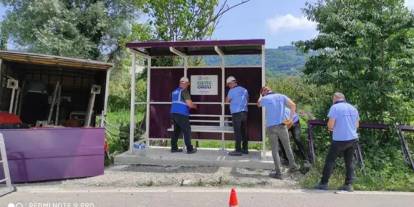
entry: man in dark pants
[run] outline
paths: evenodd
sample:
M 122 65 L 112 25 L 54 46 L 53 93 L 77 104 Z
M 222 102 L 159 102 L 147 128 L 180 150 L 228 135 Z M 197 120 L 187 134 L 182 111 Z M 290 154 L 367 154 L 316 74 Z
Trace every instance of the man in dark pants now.
M 357 109 L 353 106 L 345 101 L 345 97 L 342 93 L 336 92 L 333 97 L 333 103 L 328 114 L 329 119 L 328 124 L 328 128 L 332 133 L 333 140 L 326 158 L 321 180 L 319 184 L 315 188 L 322 190 L 328 190 L 328 182 L 334 168 L 336 159 L 339 154 L 343 154 L 346 168 L 346 177 L 344 185 L 338 190 L 353 191 L 352 183 L 354 175 L 353 158 L 355 148 L 358 138 L 357 129 L 359 126 L 359 115 Z
M 240 156 L 243 154 L 248 154 L 248 139 L 246 135 L 247 115 L 248 108 L 247 110 L 248 101 L 249 97 L 248 92 L 245 88 L 238 85 L 236 80 L 233 76 L 229 76 L 226 81 L 227 85 L 230 89 L 225 102 L 230 103 L 230 111 L 232 115 L 232 121 L 234 130 L 235 144 L 235 151 L 229 152 L 229 156 Z
M 172 100 L 171 113 L 172 121 L 174 126 L 174 130 L 173 135 L 171 139 L 171 153 L 179 152 L 183 152 L 183 150 L 178 148 L 177 144 L 179 136 L 183 133 L 184 140 L 186 147 L 188 155 L 194 153 L 197 151 L 191 143 L 191 128 L 189 118 L 190 112 L 190 108 L 196 108 L 196 105 L 192 102 L 190 94 L 188 90 L 189 84 L 189 79 L 183 76 L 180 80 L 179 87 L 175 89 L 172 93 Z
M 292 124 L 290 126 L 286 126 L 288 127 L 288 131 L 290 135 L 293 139 L 298 148 L 299 154 L 302 158 L 304 161 L 305 165 L 310 165 L 308 158 L 308 157 L 306 154 L 305 148 L 303 143 L 301 139 L 300 133 L 301 129 L 299 117 L 297 113 L 294 113 L 292 120 Z M 285 110 L 285 119 L 289 119 L 290 114 L 290 110 L 291 109 L 287 108 Z M 282 152 L 284 158 L 287 159 L 286 153 L 284 149 L 283 148 Z

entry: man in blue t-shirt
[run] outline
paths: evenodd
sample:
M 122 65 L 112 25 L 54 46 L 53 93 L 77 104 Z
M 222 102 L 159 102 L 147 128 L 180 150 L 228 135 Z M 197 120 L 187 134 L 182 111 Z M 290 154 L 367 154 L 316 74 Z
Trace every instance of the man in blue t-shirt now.
M 197 107 L 192 101 L 188 88 L 190 84 L 188 77 L 182 77 L 180 80 L 179 85 L 171 94 L 172 105 L 170 110 L 171 116 L 172 121 L 174 126 L 174 131 L 172 135 L 171 142 L 171 152 L 173 153 L 180 152 L 184 151 L 177 146 L 179 136 L 183 133 L 184 140 L 186 147 L 188 155 L 194 153 L 198 150 L 191 145 L 191 128 L 189 118 L 191 108 L 196 109 Z
M 275 171 L 270 174 L 270 177 L 278 179 L 282 179 L 281 164 L 279 153 L 279 139 L 282 144 L 286 152 L 289 163 L 290 171 L 295 171 L 299 170 L 299 166 L 295 162 L 294 156 L 291 148 L 289 139 L 288 130 L 285 124 L 286 119 L 285 116 L 285 111 L 286 107 L 290 107 L 290 113 L 288 119 L 293 120 L 296 108 L 296 104 L 289 98 L 285 95 L 276 93 L 273 93 L 269 87 L 263 87 L 261 90 L 261 96 L 257 103 L 259 107 L 265 107 L 265 113 L 267 132 L 271 145 L 272 149 L 272 154 L 274 161 L 275 167 Z
M 247 115 L 248 108 L 247 107 L 249 98 L 248 91 L 243 87 L 238 85 L 238 84 L 234 76 L 229 76 L 226 81 L 227 85 L 230 89 L 226 98 L 226 102 L 230 104 L 230 111 L 232 115 L 232 121 L 234 130 L 235 146 L 235 150 L 229 153 L 230 156 L 240 156 L 243 154 L 248 154 L 248 139 L 246 135 Z
M 357 109 L 346 101 L 344 94 L 336 92 L 333 97 L 333 104 L 330 109 L 328 115 L 329 120 L 328 123 L 328 128 L 332 133 L 333 140 L 326 158 L 321 180 L 319 184 L 315 188 L 322 190 L 328 190 L 328 182 L 333 170 L 337 156 L 343 153 L 346 169 L 346 177 L 344 185 L 339 190 L 353 191 L 352 185 L 353 177 L 354 177 L 353 160 L 354 150 L 358 140 L 357 128 L 359 127 L 359 115 Z

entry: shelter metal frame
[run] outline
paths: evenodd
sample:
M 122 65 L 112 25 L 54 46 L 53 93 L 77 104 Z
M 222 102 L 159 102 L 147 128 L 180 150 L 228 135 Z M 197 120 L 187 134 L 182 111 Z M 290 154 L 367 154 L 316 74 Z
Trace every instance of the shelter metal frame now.
M 136 105 L 146 105 L 145 124 L 146 122 L 144 137 L 145 138 L 139 142 L 145 142 L 150 148 L 150 140 L 152 139 L 149 134 L 150 124 L 150 105 L 165 104 L 171 104 L 171 102 L 158 102 L 150 100 L 150 96 L 151 70 L 156 69 L 184 69 L 184 75 L 186 78 L 188 69 L 217 68 L 221 70 L 221 102 L 194 102 L 195 104 L 206 105 L 221 105 L 220 126 L 223 127 L 224 125 L 226 115 L 225 114 L 225 105 L 229 104 L 225 102 L 225 76 L 226 68 L 261 68 L 261 86 L 265 86 L 265 47 L 263 43 L 260 47 L 261 65 L 254 65 L 226 66 L 225 59 L 225 52 L 220 47 L 220 45 L 213 45 L 215 53 L 220 57 L 220 66 L 189 66 L 188 59 L 191 56 L 200 56 L 187 54 L 177 49 L 176 47 L 170 46 L 168 48 L 171 53 L 183 59 L 183 66 L 151 66 L 151 62 L 154 56 L 152 56 L 144 51 L 136 49 L 129 49 L 132 56 L 132 63 L 130 72 L 131 74 L 131 89 L 130 112 L 130 122 L 129 145 L 129 152 L 133 153 L 136 120 L 135 119 L 135 113 Z M 137 63 L 138 57 L 144 62 L 144 66 L 147 70 L 147 94 L 145 102 L 136 102 L 136 75 Z M 262 149 L 261 158 L 265 157 L 266 140 L 265 121 L 264 115 L 265 115 L 264 109 L 262 107 L 262 126 L 261 130 L 262 134 L 262 140 L 257 142 L 262 142 Z M 222 149 L 225 150 L 225 133 L 221 132 Z M 167 140 L 171 138 L 156 138 L 156 140 Z M 256 103 L 248 103 L 249 106 L 256 105 Z M 250 141 L 254 143 L 256 141 Z

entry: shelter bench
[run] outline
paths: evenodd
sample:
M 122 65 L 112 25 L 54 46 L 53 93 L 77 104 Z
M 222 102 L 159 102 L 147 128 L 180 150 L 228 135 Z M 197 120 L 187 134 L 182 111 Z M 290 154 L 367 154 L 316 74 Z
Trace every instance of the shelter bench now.
M 213 115 L 197 114 L 193 114 L 195 115 L 190 115 L 190 119 L 191 131 L 194 132 L 215 133 L 234 133 L 234 132 L 230 115 Z M 172 124 L 170 128 L 167 129 L 167 131 L 172 132 L 174 131 L 174 125 Z

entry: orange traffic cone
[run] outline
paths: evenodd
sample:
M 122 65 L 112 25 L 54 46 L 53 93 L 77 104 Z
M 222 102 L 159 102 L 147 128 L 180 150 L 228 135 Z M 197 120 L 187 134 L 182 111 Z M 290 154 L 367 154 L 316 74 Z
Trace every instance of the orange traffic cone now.
M 229 202 L 229 207 L 239 207 L 238 201 L 237 194 L 234 188 L 232 188 L 231 191 Z

